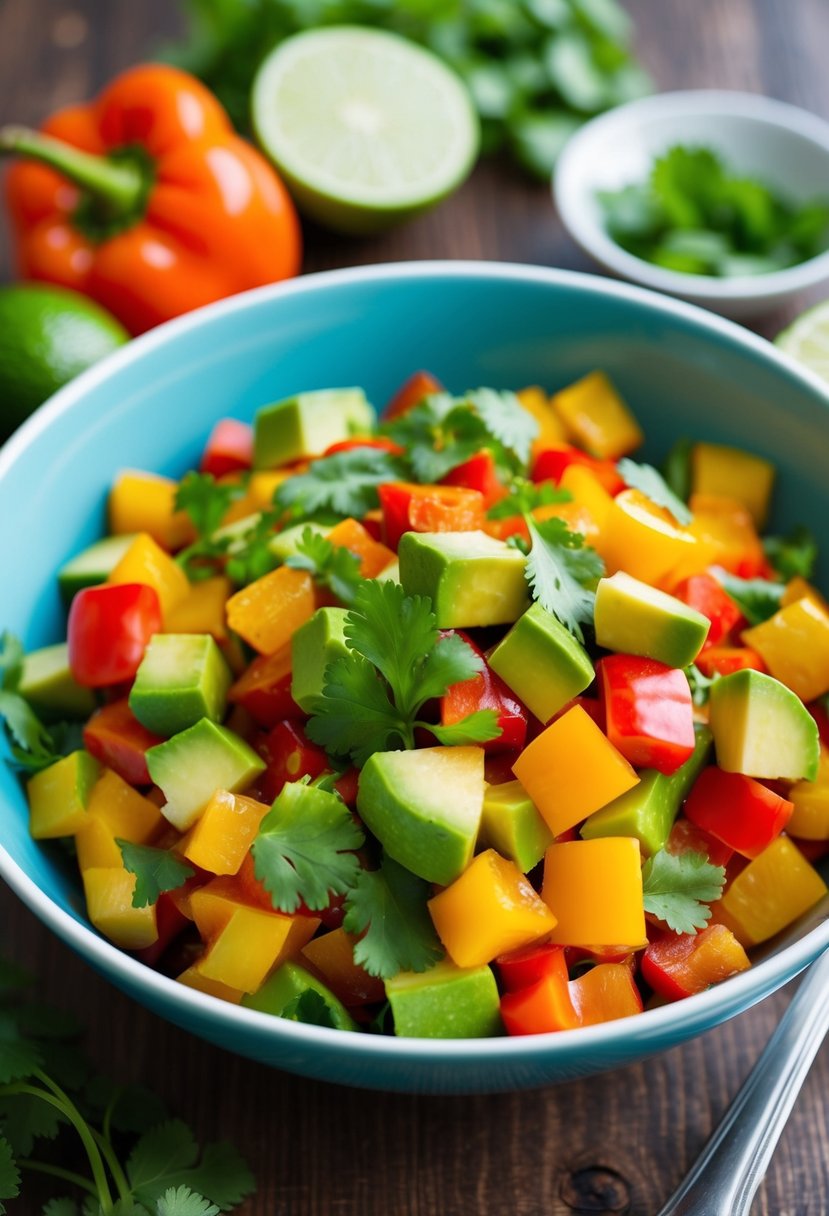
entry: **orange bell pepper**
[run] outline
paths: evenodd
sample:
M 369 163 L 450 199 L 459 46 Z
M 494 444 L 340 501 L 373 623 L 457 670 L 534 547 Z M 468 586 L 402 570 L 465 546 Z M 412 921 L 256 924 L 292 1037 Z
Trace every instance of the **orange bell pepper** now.
M 227 603 L 228 626 L 261 654 L 271 655 L 286 645 L 299 627 L 311 618 L 316 608 L 314 583 L 309 572 L 282 566 L 250 584 L 231 597 Z
M 600 963 L 578 978 L 570 982 L 569 991 L 579 1026 L 590 1026 L 642 1013 L 642 1000 L 633 978 L 630 968 L 623 963 Z
M 314 938 L 303 948 L 301 961 L 304 966 L 306 961 L 346 1006 L 364 1005 L 383 1000 L 385 993 L 383 981 L 370 975 L 364 968 L 354 961 L 354 949 L 356 939 L 340 927 Z
M 638 948 L 646 944 L 640 849 L 638 839 L 623 837 L 604 837 L 591 840 L 574 840 L 550 845 L 546 851 L 542 896 L 559 921 L 550 934 L 550 941 L 557 944 L 592 948 L 606 946 Z
M 784 835 L 778 837 L 761 853 L 736 875 L 727 886 L 721 899 L 712 906 L 712 922 L 723 924 L 732 931 L 737 940 L 746 948 L 760 944 L 789 925 L 826 895 L 827 887 L 820 875 L 789 838 Z
M 375 540 L 360 522 L 352 518 L 348 518 L 337 524 L 328 534 L 328 539 L 332 545 L 345 548 L 360 559 L 360 575 L 364 578 L 374 578 L 395 559 L 395 554 L 385 545 Z
M 383 538 L 386 544 L 396 550 L 399 541 L 404 532 L 474 531 L 483 529 L 486 523 L 485 499 L 481 492 L 463 487 L 419 485 L 411 483 L 396 482 L 379 485 L 378 494 L 383 515 Z
M 750 967 L 750 962 L 742 946 L 724 925 L 714 924 L 695 934 L 671 934 L 650 944 L 642 957 L 642 975 L 647 984 L 659 995 L 670 1001 L 687 997 Z
M 13 126 L 0 131 L 0 151 L 23 156 L 7 176 L 7 198 L 18 247 L 18 270 L 23 277 L 49 281 L 83 293 L 101 302 L 135 335 L 180 314 L 232 294 L 293 275 L 300 269 L 301 239 L 296 211 L 280 179 L 257 149 L 235 135 L 225 111 L 205 87 L 189 74 L 165 64 L 144 64 L 122 73 L 91 104 L 70 106 L 49 118 L 40 133 Z

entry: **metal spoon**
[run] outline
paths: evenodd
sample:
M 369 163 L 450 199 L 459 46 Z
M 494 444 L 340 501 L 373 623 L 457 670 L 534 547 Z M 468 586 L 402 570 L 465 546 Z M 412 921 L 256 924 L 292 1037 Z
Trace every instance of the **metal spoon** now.
M 808 1071 L 829 1029 L 829 949 L 810 968 L 772 1036 L 720 1124 L 685 1179 L 660 1212 L 658 1216 L 748 1216 L 754 1198 Z

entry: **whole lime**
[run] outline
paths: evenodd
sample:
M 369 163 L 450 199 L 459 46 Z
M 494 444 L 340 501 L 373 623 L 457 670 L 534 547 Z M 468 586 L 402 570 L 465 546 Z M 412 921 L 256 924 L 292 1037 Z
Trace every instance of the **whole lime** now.
M 126 342 L 130 336 L 109 313 L 87 298 L 75 292 L 38 283 L 21 283 L 0 288 L 0 439 L 4 439 L 51 395 L 81 372 Z

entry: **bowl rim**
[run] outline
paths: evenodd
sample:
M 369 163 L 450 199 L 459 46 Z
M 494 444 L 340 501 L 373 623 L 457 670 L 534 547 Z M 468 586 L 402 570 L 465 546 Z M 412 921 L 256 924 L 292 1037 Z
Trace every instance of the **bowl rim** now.
M 758 275 L 729 276 L 693 275 L 664 269 L 628 253 L 612 239 L 594 215 L 594 209 L 583 205 L 587 190 L 574 184 L 575 167 L 587 154 L 593 142 L 617 128 L 620 134 L 628 127 L 654 118 L 678 121 L 687 116 L 723 116 L 762 125 L 809 141 L 829 161 L 829 122 L 803 108 L 763 95 L 738 90 L 702 89 L 662 93 L 633 100 L 586 122 L 567 142 L 558 159 L 551 182 L 555 206 L 566 230 L 583 251 L 613 272 L 648 287 L 685 298 L 717 304 L 755 302 L 782 297 L 815 285 L 829 277 L 829 248 L 797 265 Z
M 652 1040 L 654 1051 L 720 1023 L 779 988 L 829 947 L 829 917 L 780 952 L 700 994 L 617 1021 L 572 1030 L 513 1037 L 440 1039 L 371 1035 L 302 1024 L 225 1002 L 176 982 L 126 953 L 52 901 L 0 843 L 0 875 L 28 908 L 67 945 L 116 985 L 131 992 L 142 989 L 186 1028 L 192 1015 L 199 1021 L 284 1042 L 286 1049 L 324 1045 L 329 1054 L 347 1057 L 440 1065 L 502 1062 L 519 1063 L 539 1056 L 562 1059 L 628 1043 L 632 1050 Z M 642 305 L 674 316 L 759 356 L 816 393 L 829 410 L 829 385 L 753 332 L 701 308 L 636 286 L 584 273 L 517 263 L 426 260 L 355 267 L 319 272 L 241 293 L 174 319 L 137 338 L 87 370 L 53 396 L 11 437 L 0 454 L 0 477 L 50 424 L 111 374 L 211 320 L 284 298 L 355 284 L 442 278 L 473 281 L 487 279 L 568 288 Z

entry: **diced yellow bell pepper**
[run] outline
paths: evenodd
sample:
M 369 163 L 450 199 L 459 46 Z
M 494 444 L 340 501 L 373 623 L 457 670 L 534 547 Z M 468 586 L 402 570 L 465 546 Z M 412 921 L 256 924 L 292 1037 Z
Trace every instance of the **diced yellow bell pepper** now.
M 477 856 L 463 873 L 448 887 L 428 902 L 429 911 L 438 934 L 451 959 L 460 967 L 469 968 L 486 964 L 502 953 L 517 949 L 546 936 L 555 927 L 556 919 L 515 864 L 489 849 Z
M 829 690 L 829 613 L 807 597 L 777 611 L 771 618 L 743 632 L 742 641 L 760 654 L 772 675 L 790 688 L 804 701 L 811 701 Z
M 703 570 L 710 564 L 711 550 L 700 551 L 698 540 L 690 530 L 677 524 L 670 512 L 656 505 L 637 489 L 627 489 L 615 497 L 606 517 L 598 548 L 606 563 L 608 576 L 622 569 L 639 580 L 653 585 L 657 584 L 678 567 L 694 566 Z
M 138 535 L 111 572 L 107 581 L 111 584 L 139 583 L 152 587 L 158 594 L 163 619 L 167 625 L 170 613 L 187 598 L 190 591 L 190 584 L 181 567 L 157 543 L 147 532 Z
M 174 551 L 195 540 L 193 525 L 184 511 L 176 511 L 174 504 L 178 485 L 173 479 L 146 472 L 127 470 L 119 474 L 112 487 L 108 502 L 109 532 L 119 535 L 146 532 L 167 551 Z
M 605 837 L 592 840 L 579 840 L 554 844 L 548 847 L 545 857 L 542 897 L 558 919 L 549 939 L 555 944 L 588 947 L 615 947 L 637 949 L 646 944 L 647 939 L 644 913 L 640 847 L 637 839 L 623 837 Z
M 122 839 L 138 844 L 149 843 L 167 824 L 156 804 L 143 796 L 113 771 L 105 769 L 96 783 L 89 797 L 85 821 L 76 834 L 77 859 L 81 871 L 91 868 L 116 868 L 122 866 L 121 851 L 115 840 Z
M 543 450 L 567 445 L 567 431 L 553 408 L 546 392 L 540 386 L 529 386 L 516 393 L 522 407 L 539 423 L 539 431 L 532 444 L 532 453 L 534 457 Z
M 282 566 L 250 584 L 231 597 L 227 604 L 228 626 L 260 653 L 270 655 L 289 642 L 294 632 L 312 616 L 316 606 L 313 580 L 309 572 Z
M 526 747 L 513 765 L 513 771 L 553 833 L 559 835 L 636 785 L 640 779 L 634 769 L 611 743 L 585 710 L 577 704 L 551 724 Z
M 215 792 L 200 818 L 181 842 L 180 850 L 186 859 L 201 868 L 217 875 L 232 875 L 237 873 L 258 831 L 261 821 L 270 808 L 266 803 L 221 789 Z
M 791 835 L 805 840 L 822 841 L 829 841 L 829 750 L 821 743 L 818 771 L 815 781 L 800 781 L 792 786 L 786 796 L 795 806 L 786 829 Z
M 573 503 L 586 509 L 594 521 L 600 533 L 603 529 L 614 500 L 591 470 L 574 462 L 565 469 L 559 483 L 560 488 L 569 492 L 572 496 Z
M 99 816 L 87 815 L 86 820 L 75 834 L 76 853 L 78 866 L 82 874 L 89 869 L 112 869 L 123 868 L 122 854 L 112 830 Z
M 232 592 L 231 581 L 223 576 L 214 576 L 190 585 L 187 594 L 166 617 L 166 631 L 173 633 L 209 633 L 219 645 L 226 642 L 229 637 L 226 618 L 226 604 Z
M 726 496 L 737 500 L 748 509 L 757 528 L 762 529 L 766 521 L 775 477 L 775 467 L 769 461 L 740 449 L 707 443 L 696 443 L 691 451 L 691 476 L 692 494 Z
M 280 484 L 296 473 L 294 469 L 283 469 L 281 470 L 273 470 L 257 471 L 251 474 L 248 484 L 248 494 L 255 511 L 264 511 L 272 506 L 275 493 Z
M 235 989 L 201 975 L 194 964 L 176 977 L 178 982 L 196 990 L 233 1004 L 239 1004 L 245 994 L 240 990 Z
M 819 608 L 829 614 L 829 604 L 819 590 L 802 577 L 796 576 L 788 582 L 781 598 L 781 607 L 786 607 L 802 599 L 809 599 Z
M 158 938 L 155 904 L 139 908 L 133 907 L 132 900 L 136 882 L 135 875 L 121 868 L 89 868 L 82 873 L 88 916 L 95 928 L 116 945 L 125 950 L 139 950 L 152 945 Z
M 694 538 L 709 545 L 710 559 L 709 564 L 716 564 L 741 577 L 754 577 L 765 568 L 765 555 L 751 515 L 743 504 L 730 497 L 706 495 L 692 495 L 689 504 L 694 517 L 689 529 Z M 683 572 L 683 577 L 700 571 Z
M 358 940 L 340 927 L 313 939 L 303 948 L 302 957 L 303 965 L 307 962 L 339 999 L 349 1006 L 370 1004 L 384 999 L 385 991 L 383 981 L 371 975 L 354 960 L 354 948 Z
M 823 879 L 787 836 L 779 836 L 732 880 L 722 897 L 712 908 L 713 920 L 729 928 L 745 948 L 760 944 L 789 925 L 821 899 L 828 891 Z
M 606 375 L 600 371 L 595 371 L 551 397 L 551 403 L 571 440 L 597 458 L 615 460 L 635 450 L 644 442 L 644 435 L 635 418 Z
M 306 916 L 288 916 L 237 903 L 229 919 L 210 943 L 205 954 L 195 962 L 194 967 L 201 976 L 247 993 L 256 992 L 274 968 L 298 954 L 315 933 L 320 923 L 318 919 Z M 195 895 L 191 902 L 196 911 Z
M 79 749 L 31 777 L 26 784 L 30 815 L 30 831 L 33 839 L 49 839 L 75 834 L 86 821 L 89 798 L 100 773 L 100 767 L 97 761 L 85 751 Z

